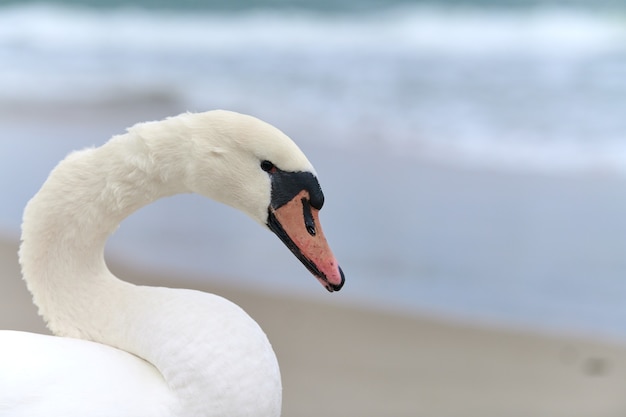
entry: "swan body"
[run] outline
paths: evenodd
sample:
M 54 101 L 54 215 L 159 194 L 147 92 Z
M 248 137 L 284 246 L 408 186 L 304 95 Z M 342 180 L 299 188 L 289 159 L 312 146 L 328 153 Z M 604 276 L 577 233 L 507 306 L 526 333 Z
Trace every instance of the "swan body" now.
M 0 400 L 0 415 L 9 417 L 50 416 L 89 416 L 93 417 L 118 416 L 160 416 L 176 410 L 176 400 L 168 388 L 163 378 L 154 366 L 131 354 L 102 344 L 80 339 L 50 336 L 16 331 L 2 331 L 0 335 L 1 352 L 0 363 L 0 386 L 4 389 Z M 138 387 L 141 387 L 141 395 L 137 395 Z M 115 404 L 115 414 L 110 410 Z
M 126 216 L 157 199 L 179 193 L 195 192 L 237 208 L 274 232 L 330 292 L 340 289 L 345 279 L 322 233 L 318 215 L 324 200 L 313 167 L 294 143 L 279 130 L 255 118 L 224 110 L 194 114 L 188 113 L 157 122 L 140 123 L 100 147 L 72 153 L 55 168 L 38 193 L 28 203 L 24 213 L 19 257 L 24 280 L 53 336 L 0 330 L 0 416 L 59 416 L 158 417 L 163 416 L 262 417 L 279 416 L 281 407 L 281 382 L 278 364 L 270 344 L 260 327 L 237 305 L 219 296 L 192 290 L 136 286 L 116 278 L 107 268 L 103 256 L 105 242 Z

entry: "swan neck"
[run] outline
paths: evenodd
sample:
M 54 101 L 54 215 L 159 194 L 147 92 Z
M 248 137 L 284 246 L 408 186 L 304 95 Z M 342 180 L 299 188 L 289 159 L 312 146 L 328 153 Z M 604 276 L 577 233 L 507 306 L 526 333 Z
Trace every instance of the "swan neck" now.
M 135 211 L 159 198 L 186 191 L 183 157 L 185 151 L 183 143 L 175 151 L 163 152 L 157 137 L 149 143 L 140 136 L 129 133 L 112 139 L 101 147 L 72 153 L 54 169 L 38 193 L 31 199 L 24 212 L 20 261 L 24 278 L 40 313 L 54 333 L 91 339 L 97 338 L 90 332 L 100 324 L 94 318 L 99 312 L 94 307 L 108 302 L 107 297 L 118 297 L 129 285 L 118 280 L 109 272 L 104 260 L 104 249 L 106 241 L 124 219 Z

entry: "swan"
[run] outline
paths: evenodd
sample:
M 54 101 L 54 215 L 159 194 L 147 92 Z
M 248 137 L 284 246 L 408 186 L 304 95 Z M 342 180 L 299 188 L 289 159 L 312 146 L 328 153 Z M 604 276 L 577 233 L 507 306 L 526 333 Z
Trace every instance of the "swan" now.
M 115 277 L 107 268 L 103 254 L 106 241 L 125 217 L 155 200 L 179 193 L 197 193 L 239 209 L 276 234 L 329 292 L 340 290 L 345 277 L 328 245 L 318 219 L 324 200 L 315 170 L 296 144 L 278 129 L 254 117 L 221 109 L 202 113 L 186 113 L 160 121 L 139 123 L 101 146 L 71 153 L 57 165 L 24 210 L 19 258 L 23 277 L 35 303 L 53 336 L 16 331 L 0 330 L 0 417 L 83 417 L 240 416 L 271 417 L 280 415 L 282 391 L 278 362 L 268 339 L 257 323 L 235 304 L 219 296 L 199 291 L 133 285 Z

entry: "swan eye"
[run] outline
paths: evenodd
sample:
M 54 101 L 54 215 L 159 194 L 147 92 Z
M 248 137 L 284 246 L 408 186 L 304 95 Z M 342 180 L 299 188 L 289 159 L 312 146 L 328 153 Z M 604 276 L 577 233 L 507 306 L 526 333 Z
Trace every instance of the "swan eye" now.
M 267 160 L 265 160 L 261 162 L 261 167 L 263 171 L 268 172 L 273 172 L 275 169 L 275 167 L 273 163 Z

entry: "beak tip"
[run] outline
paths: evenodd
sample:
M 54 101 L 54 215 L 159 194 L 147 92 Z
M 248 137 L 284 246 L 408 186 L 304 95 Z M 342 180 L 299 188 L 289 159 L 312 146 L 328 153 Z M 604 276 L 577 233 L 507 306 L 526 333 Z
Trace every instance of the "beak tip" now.
M 345 276 L 340 266 L 337 266 L 340 276 L 340 282 L 337 284 L 333 284 L 329 282 L 327 282 L 326 288 L 329 292 L 340 291 L 343 286 L 345 282 Z

